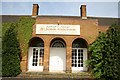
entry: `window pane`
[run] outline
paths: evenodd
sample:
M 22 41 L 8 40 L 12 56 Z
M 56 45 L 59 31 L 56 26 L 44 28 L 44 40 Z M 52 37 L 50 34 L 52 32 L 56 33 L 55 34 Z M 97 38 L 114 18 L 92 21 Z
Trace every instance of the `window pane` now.
M 52 47 L 65 47 L 65 43 L 64 42 L 60 40 L 57 40 L 53 42 L 51 46 Z
M 83 53 L 81 53 L 81 56 L 83 56 Z
M 79 63 L 78 66 L 79 67 L 81 67 Z
M 77 67 L 77 64 L 75 64 L 75 67 Z
M 81 53 L 83 53 L 83 50 L 81 50 Z
M 39 58 L 39 66 L 43 66 L 44 56 L 44 49 L 40 49 Z
M 72 66 L 77 67 L 83 67 L 83 49 L 72 49 Z
M 83 60 L 83 57 L 80 58 Z
M 38 58 L 38 50 L 34 48 L 33 49 L 33 59 L 32 63 L 33 61 L 32 66 L 37 66 Z
M 81 67 L 83 67 L 83 64 L 81 64 Z

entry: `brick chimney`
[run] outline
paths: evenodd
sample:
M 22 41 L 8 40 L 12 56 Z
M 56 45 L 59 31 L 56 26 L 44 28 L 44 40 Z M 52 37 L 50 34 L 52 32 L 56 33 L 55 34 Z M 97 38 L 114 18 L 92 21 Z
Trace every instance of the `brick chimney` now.
M 37 17 L 39 9 L 39 5 L 37 4 L 33 4 L 32 17 L 35 18 Z
M 85 4 L 80 6 L 82 7 L 80 8 L 81 10 L 81 15 L 82 19 L 87 19 L 86 10 L 86 5 Z

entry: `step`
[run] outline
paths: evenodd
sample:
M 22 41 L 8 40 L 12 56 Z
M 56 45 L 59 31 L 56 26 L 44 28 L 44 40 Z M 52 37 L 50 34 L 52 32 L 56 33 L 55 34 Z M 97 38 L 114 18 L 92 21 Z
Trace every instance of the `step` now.
M 9 76 L 9 80 L 17 80 L 15 79 L 20 80 L 18 79 L 23 80 L 93 80 L 93 79 L 90 73 L 86 72 L 74 73 L 51 73 L 47 72 L 49 73 L 39 72 L 25 72 L 27 73 L 22 73 L 16 77 L 12 77 L 11 79 Z M 7 78 L 3 78 L 3 79 L 4 80 L 4 79 L 7 80 Z

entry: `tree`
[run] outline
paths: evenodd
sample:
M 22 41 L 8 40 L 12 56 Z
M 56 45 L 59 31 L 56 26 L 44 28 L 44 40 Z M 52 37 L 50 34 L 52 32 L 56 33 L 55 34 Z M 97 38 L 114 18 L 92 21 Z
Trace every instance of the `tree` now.
M 17 34 L 15 30 L 15 24 L 11 24 L 9 28 L 5 31 L 5 35 L 4 33 L 3 36 L 2 40 L 3 38 L 2 43 L 2 76 L 16 76 L 21 72 L 20 67 L 20 52 L 19 43 L 17 39 Z

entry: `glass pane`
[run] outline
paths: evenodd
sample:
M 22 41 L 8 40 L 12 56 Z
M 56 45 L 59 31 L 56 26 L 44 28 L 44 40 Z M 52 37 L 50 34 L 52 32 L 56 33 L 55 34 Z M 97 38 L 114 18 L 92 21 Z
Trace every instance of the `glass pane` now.
M 81 60 L 81 63 L 83 63 L 83 60 Z
M 52 47 L 65 47 L 65 43 L 64 42 L 60 40 L 57 40 L 53 42 L 51 46 Z
M 33 59 L 33 64 L 35 61 L 35 59 Z
M 35 66 L 37 66 L 37 63 L 35 63 Z
M 83 53 L 81 53 L 82 58 L 83 57 Z
M 78 66 L 79 67 L 81 67 L 79 63 Z
M 77 53 L 75 53 L 76 58 L 77 57 Z
M 83 67 L 83 49 L 72 49 L 72 66 L 77 67 Z
M 81 50 L 81 53 L 83 53 L 83 50 Z
M 81 67 L 83 67 L 83 64 L 81 64 Z
M 74 67 L 74 64 L 72 64 L 72 67 Z
M 83 57 L 80 58 L 83 60 Z
M 44 49 L 40 49 L 39 58 L 39 66 L 43 66 L 44 56 Z
M 32 63 L 32 66 L 34 66 L 34 63 Z
M 73 67 L 77 67 L 77 50 L 76 49 L 72 49 L 72 65 Z
M 72 48 L 87 48 L 87 45 L 85 40 L 83 39 L 78 39 L 74 40 L 72 44 Z
M 77 64 L 75 64 L 75 67 L 77 67 Z
M 77 60 L 77 57 L 75 57 L 75 60 Z
M 80 60 L 78 60 L 78 63 L 80 63 Z
M 35 54 L 33 57 L 34 60 L 35 56 Z
M 35 49 L 34 47 L 33 51 L 37 50 Z
M 38 55 L 36 55 L 36 59 L 38 59 Z
M 35 54 L 35 52 L 33 52 L 33 57 Z
M 80 59 L 80 57 L 77 58 Z
M 32 66 L 37 66 L 38 58 L 38 50 L 34 48 L 33 49 L 33 59 L 32 63 L 33 61 Z
M 78 58 L 80 55 L 80 53 L 78 53 Z
M 44 47 L 44 43 L 42 39 L 38 38 L 34 38 L 30 41 L 29 46 L 32 47 Z

